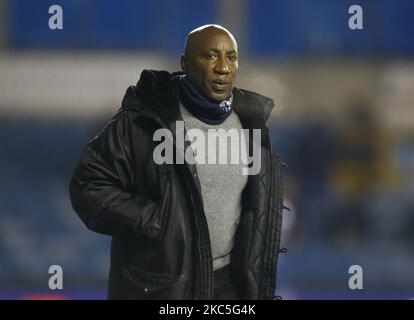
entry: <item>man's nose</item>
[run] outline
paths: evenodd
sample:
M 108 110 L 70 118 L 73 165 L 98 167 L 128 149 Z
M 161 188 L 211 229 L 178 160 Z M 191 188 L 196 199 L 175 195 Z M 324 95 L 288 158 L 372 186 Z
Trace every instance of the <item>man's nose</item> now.
M 228 74 L 230 71 L 228 64 L 226 60 L 226 58 L 222 57 L 223 58 L 218 58 L 217 62 L 215 66 L 215 70 L 214 71 L 221 74 Z

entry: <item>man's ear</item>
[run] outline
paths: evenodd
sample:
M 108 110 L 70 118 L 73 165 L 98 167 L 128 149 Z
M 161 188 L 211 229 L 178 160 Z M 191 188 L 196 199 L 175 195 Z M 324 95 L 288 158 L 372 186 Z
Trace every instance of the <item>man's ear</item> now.
M 187 73 L 187 60 L 184 54 L 180 56 L 182 57 L 181 58 L 180 62 L 181 66 L 181 70 L 185 73 Z

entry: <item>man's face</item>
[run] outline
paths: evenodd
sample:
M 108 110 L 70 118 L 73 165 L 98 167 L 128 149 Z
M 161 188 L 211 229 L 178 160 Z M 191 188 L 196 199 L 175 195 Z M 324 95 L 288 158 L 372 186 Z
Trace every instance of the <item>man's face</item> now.
M 201 92 L 206 98 L 212 101 L 220 102 L 228 98 L 235 84 L 238 66 L 237 45 L 229 35 L 222 30 L 213 28 L 205 30 L 188 44 L 188 50 L 181 60 L 181 65 L 188 78 Z

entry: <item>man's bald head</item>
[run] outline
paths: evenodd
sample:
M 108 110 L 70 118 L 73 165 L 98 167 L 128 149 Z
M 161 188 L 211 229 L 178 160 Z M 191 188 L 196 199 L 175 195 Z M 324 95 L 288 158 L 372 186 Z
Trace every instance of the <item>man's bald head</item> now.
M 237 43 L 234 37 L 230 31 L 223 27 L 219 25 L 213 24 L 208 24 L 199 27 L 189 32 L 186 37 L 184 47 L 184 54 L 186 57 L 190 57 L 194 48 L 197 46 L 200 41 L 202 42 L 205 37 L 210 37 L 217 34 L 224 34 L 228 36 L 233 42 L 237 52 Z
M 184 53 L 181 57 L 181 67 L 187 77 L 207 99 L 219 102 L 227 99 L 230 95 L 235 84 L 238 67 L 238 61 L 237 44 L 235 38 L 228 30 L 221 26 L 217 25 L 204 25 L 190 32 L 186 37 Z

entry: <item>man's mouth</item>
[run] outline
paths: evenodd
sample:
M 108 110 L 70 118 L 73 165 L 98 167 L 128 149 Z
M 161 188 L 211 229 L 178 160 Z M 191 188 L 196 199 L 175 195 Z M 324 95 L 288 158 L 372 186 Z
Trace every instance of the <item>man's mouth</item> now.
M 213 88 L 218 91 L 223 91 L 228 87 L 229 83 L 228 81 L 220 80 L 213 80 L 212 82 L 211 80 L 212 86 Z

